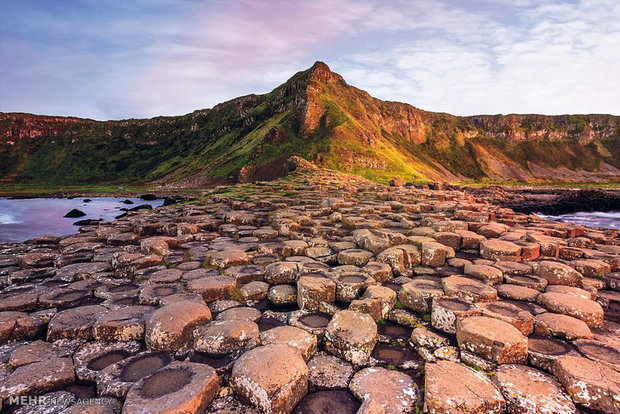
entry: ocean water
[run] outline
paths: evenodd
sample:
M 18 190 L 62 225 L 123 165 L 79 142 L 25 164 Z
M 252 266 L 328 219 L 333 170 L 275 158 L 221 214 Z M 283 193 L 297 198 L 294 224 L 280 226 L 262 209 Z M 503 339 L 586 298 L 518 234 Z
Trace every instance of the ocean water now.
M 539 215 L 540 217 L 551 220 L 584 225 L 592 227 L 598 227 L 615 228 L 620 229 L 620 211 L 611 211 L 607 212 L 582 212 L 560 215 Z
M 106 221 L 110 221 L 124 212 L 119 209 L 124 208 L 130 209 L 139 205 L 148 204 L 154 208 L 163 205 L 163 199 L 151 201 L 145 201 L 138 198 L 94 197 L 89 197 L 90 202 L 84 202 L 85 198 L 42 198 L 16 199 L 0 198 L 0 242 L 19 242 L 49 234 L 56 236 L 78 233 L 79 227 L 73 224 L 77 221 L 87 219 L 102 219 Z M 73 208 L 83 211 L 87 215 L 79 218 L 68 218 L 62 217 Z M 134 204 L 124 204 L 123 200 L 131 200 Z

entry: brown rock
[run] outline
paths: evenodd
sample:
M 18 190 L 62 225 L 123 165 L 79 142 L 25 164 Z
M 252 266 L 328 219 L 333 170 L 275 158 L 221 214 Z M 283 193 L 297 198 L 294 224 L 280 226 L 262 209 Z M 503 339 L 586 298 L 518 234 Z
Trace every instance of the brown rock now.
M 579 319 L 566 315 L 549 312 L 536 315 L 534 323 L 536 334 L 543 336 L 552 336 L 564 339 L 571 340 L 582 338 L 592 338 L 592 333 L 586 323 Z
M 325 347 L 328 352 L 336 356 L 351 362 L 355 365 L 361 365 L 366 362 L 378 340 L 376 323 L 369 315 L 348 310 L 343 310 L 334 315 L 328 325 L 325 335 Z
M 230 385 L 237 394 L 262 411 L 274 414 L 290 413 L 298 402 L 306 395 L 308 388 L 308 369 L 302 357 L 291 347 L 284 345 L 269 345 L 256 348 L 243 354 L 234 364 L 230 380 Z
M 467 413 L 494 413 L 499 414 L 504 412 L 505 406 L 504 398 L 500 392 L 485 375 L 458 363 L 449 361 L 439 361 L 435 363 L 426 363 L 425 368 L 425 388 L 424 411 L 432 414 Z
M 525 363 L 527 359 L 528 341 L 515 327 L 506 322 L 496 319 L 484 316 L 473 316 L 461 320 L 457 325 L 457 341 L 460 348 L 483 357 L 499 364 L 510 363 Z
M 537 298 L 538 302 L 549 311 L 567 315 L 583 320 L 590 328 L 594 328 L 602 326 L 604 314 L 602 307 L 596 302 L 573 295 L 560 293 L 544 293 Z
M 506 408 L 508 412 L 518 414 L 572 414 L 578 412 L 571 399 L 553 378 L 535 369 L 522 365 L 505 364 L 500 366 L 496 369 L 494 378 L 506 401 Z
M 377 367 L 361 369 L 353 377 L 349 385 L 349 389 L 354 396 L 363 403 L 367 401 L 372 401 L 381 412 L 387 414 L 395 414 L 413 412 L 420 398 L 420 392 L 416 384 L 410 376 L 404 373 L 383 368 Z
M 211 314 L 209 309 L 206 305 L 193 302 L 176 302 L 158 309 L 152 313 L 146 323 L 145 340 L 148 347 L 153 350 L 173 352 L 186 345 L 190 342 L 194 328 L 207 323 L 211 321 Z
M 134 384 L 127 394 L 123 408 L 123 414 L 170 413 L 183 413 L 194 414 L 203 413 L 209 404 L 216 396 L 219 385 L 219 379 L 214 369 L 208 365 L 188 362 L 176 361 L 167 365 L 148 377 L 141 380 Z
M 615 413 L 620 412 L 620 372 L 616 371 L 601 363 L 577 356 L 566 356 L 556 360 L 552 366 L 553 373 L 567 390 L 575 403 L 590 409 L 597 410 L 608 413 Z

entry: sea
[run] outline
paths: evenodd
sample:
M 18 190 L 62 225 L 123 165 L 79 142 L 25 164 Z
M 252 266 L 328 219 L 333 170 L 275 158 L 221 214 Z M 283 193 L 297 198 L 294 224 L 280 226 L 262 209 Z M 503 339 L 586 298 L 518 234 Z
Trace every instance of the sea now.
M 74 222 L 87 219 L 100 219 L 106 221 L 110 221 L 124 212 L 120 209 L 130 209 L 140 205 L 149 205 L 154 208 L 163 205 L 163 199 L 145 201 L 139 198 L 114 197 L 48 198 L 0 198 L 0 242 L 20 242 L 46 235 L 60 236 L 78 233 L 79 227 Z M 86 213 L 85 217 L 69 218 L 62 217 L 74 208 Z

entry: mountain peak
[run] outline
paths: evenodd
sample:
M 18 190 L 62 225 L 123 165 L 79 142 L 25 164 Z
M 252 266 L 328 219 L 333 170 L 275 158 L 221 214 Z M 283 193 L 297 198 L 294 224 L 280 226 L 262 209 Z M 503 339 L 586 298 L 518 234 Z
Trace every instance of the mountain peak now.
M 310 74 L 310 79 L 325 82 L 327 83 L 336 81 L 340 81 L 344 82 L 344 79 L 339 75 L 331 71 L 331 70 L 327 64 L 321 61 L 316 61 L 313 65 L 309 70 Z

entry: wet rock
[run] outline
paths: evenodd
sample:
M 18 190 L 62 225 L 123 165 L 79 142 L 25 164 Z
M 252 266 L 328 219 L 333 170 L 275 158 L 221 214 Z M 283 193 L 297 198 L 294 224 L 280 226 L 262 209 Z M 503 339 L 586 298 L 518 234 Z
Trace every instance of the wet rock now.
M 610 343 L 607 343 L 596 340 L 581 339 L 573 342 L 581 354 L 592 360 L 606 364 L 620 373 L 620 348 L 614 346 Z
M 560 293 L 544 293 L 539 296 L 537 300 L 541 305 L 551 312 L 563 314 L 583 320 L 590 328 L 594 328 L 602 326 L 604 312 L 601 306 L 596 302 L 573 295 Z
M 577 405 L 603 412 L 620 412 L 620 372 L 616 371 L 601 363 L 577 356 L 565 356 L 556 360 L 552 367 L 553 374 L 555 375 L 571 396 L 573 400 Z
M 506 406 L 503 396 L 485 375 L 457 363 L 449 361 L 439 361 L 435 363 L 427 363 L 425 367 L 425 387 L 424 408 L 425 412 L 436 414 L 457 412 L 464 413 L 503 413 Z
M 172 295 L 178 294 L 183 291 L 183 285 L 176 283 L 172 284 L 164 284 L 148 285 L 142 288 L 139 295 L 139 303 L 143 305 L 151 305 L 155 306 L 160 304 L 161 300 Z M 199 295 L 201 303 L 202 299 Z
M 132 341 L 131 342 L 113 343 L 93 342 L 82 345 L 74 354 L 74 360 L 76 376 L 83 381 L 95 382 L 99 372 L 108 366 L 140 352 L 143 346 L 140 342 Z
M 535 369 L 522 365 L 516 365 L 506 364 L 499 367 L 495 372 L 494 378 L 505 399 L 507 411 L 511 413 L 525 413 L 571 414 L 578 412 L 571 399 L 553 378 Z
M 215 397 L 219 386 L 219 379 L 214 369 L 207 365 L 195 363 L 177 361 L 167 365 L 150 376 L 139 381 L 133 385 L 127 394 L 123 409 L 123 413 L 129 414 L 136 413 L 202 413 Z
M 457 325 L 456 335 L 458 344 L 461 349 L 468 351 L 500 364 L 509 363 L 523 363 L 527 360 L 528 342 L 527 338 L 513 326 L 506 322 L 496 319 L 484 316 L 471 316 L 460 321 Z
M 75 218 L 87 216 L 85 215 L 87 214 L 82 211 L 77 209 L 73 209 L 71 210 L 62 217 L 69 218 Z
M 274 414 L 291 412 L 300 400 L 307 394 L 308 386 L 308 369 L 302 357 L 291 347 L 284 345 L 269 345 L 256 348 L 245 353 L 235 362 L 230 379 L 230 385 L 236 394 L 248 401 L 263 412 L 269 412 Z
M 169 354 L 149 351 L 145 351 L 121 360 L 106 367 L 97 374 L 97 388 L 99 395 L 124 398 L 131 387 L 138 381 L 151 375 L 163 367 L 173 362 L 173 358 Z
M 314 311 L 300 310 L 291 312 L 288 323 L 292 326 L 295 326 L 305 330 L 317 336 L 320 341 L 323 337 L 324 333 L 331 319 L 331 316 L 327 314 Z
M 321 353 L 315 355 L 308 362 L 308 376 L 309 386 L 311 391 L 324 390 L 343 390 L 347 388 L 354 372 L 352 365 L 334 356 Z
M 279 326 L 260 333 L 260 340 L 263 345 L 286 345 L 296 350 L 306 362 L 317 352 L 317 340 L 315 336 L 300 328 L 289 326 Z
M 196 328 L 193 333 L 194 341 L 194 349 L 200 352 L 217 355 L 225 355 L 241 349 L 250 349 L 260 344 L 258 325 L 254 321 L 235 320 L 213 321 L 207 325 Z
M 325 347 L 328 352 L 336 356 L 344 359 L 356 365 L 361 365 L 365 363 L 377 342 L 377 326 L 374 320 L 370 316 L 365 314 L 347 310 L 343 310 L 335 314 L 329 323 L 325 335 Z
M 419 389 L 411 377 L 404 373 L 383 368 L 366 368 L 357 372 L 353 377 L 349 385 L 349 389 L 354 396 L 363 403 L 369 400 L 373 402 L 380 411 L 387 414 L 396 414 L 414 411 L 417 404 L 421 396 Z
M 172 352 L 188 344 L 192 337 L 193 330 L 198 326 L 210 322 L 211 318 L 211 314 L 209 309 L 206 305 L 193 302 L 177 302 L 165 306 L 154 311 L 146 322 L 145 340 L 148 348 L 152 350 Z

